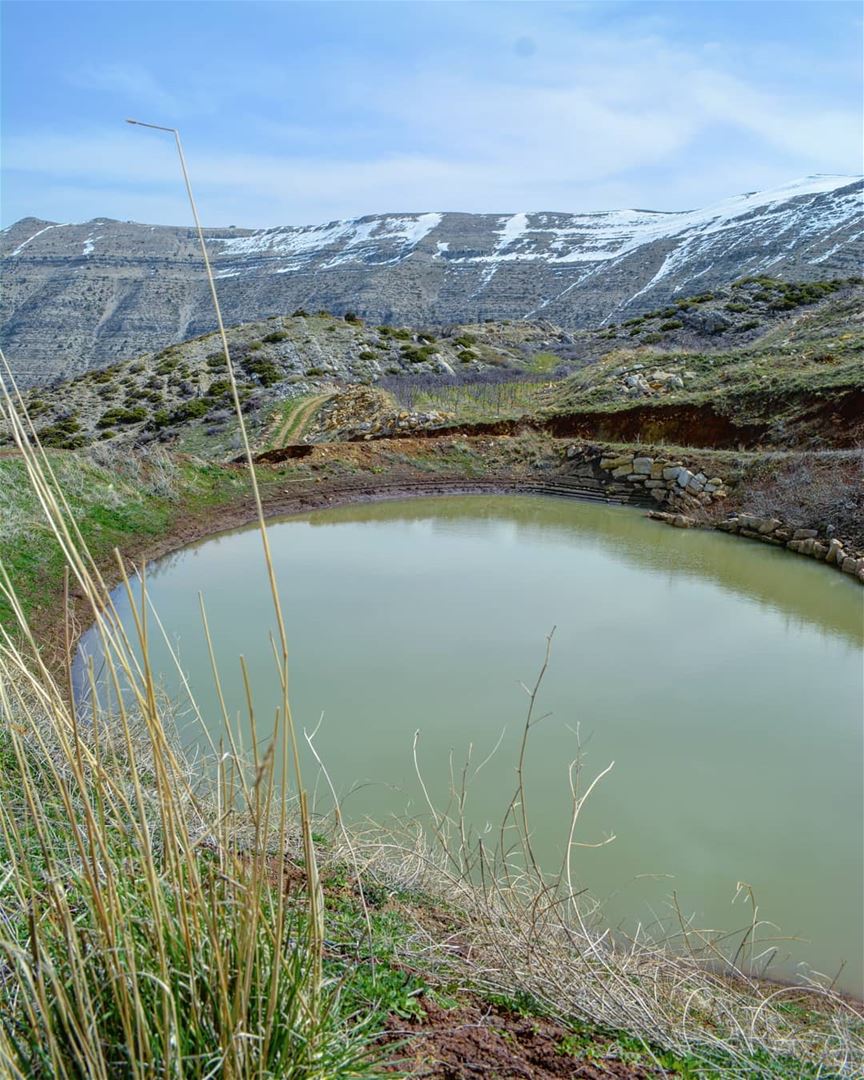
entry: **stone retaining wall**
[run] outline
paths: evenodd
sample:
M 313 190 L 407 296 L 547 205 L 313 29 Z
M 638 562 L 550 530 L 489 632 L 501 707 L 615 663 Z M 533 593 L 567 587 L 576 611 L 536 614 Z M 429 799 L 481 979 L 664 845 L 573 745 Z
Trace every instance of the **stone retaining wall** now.
M 795 529 L 774 518 L 763 518 L 742 513 L 733 515 L 711 526 L 721 531 L 785 548 L 796 553 L 819 560 L 851 576 L 864 585 L 864 554 L 852 551 L 836 538 L 821 538 L 815 529 Z M 682 514 L 655 511 L 651 511 L 648 516 L 676 527 L 706 527 L 704 523 Z
M 566 449 L 566 471 L 569 476 L 589 478 L 599 482 L 609 497 L 638 495 L 649 497 L 659 504 L 682 511 L 702 509 L 727 498 L 728 492 L 724 480 L 718 476 L 709 476 L 700 471 L 694 472 L 679 460 L 629 454 L 616 455 L 597 447 L 572 445 Z
M 628 454 L 616 455 L 600 447 L 572 445 L 566 449 L 564 467 L 568 475 L 593 479 L 608 497 L 632 500 L 634 496 L 649 496 L 664 508 L 650 511 L 648 516 L 677 527 L 707 527 L 777 546 L 824 562 L 864 584 L 864 553 L 856 551 L 837 537 L 821 537 L 817 530 L 796 528 L 774 518 L 764 518 L 744 513 L 732 513 L 723 521 L 713 522 L 703 516 L 707 508 L 726 499 L 729 493 L 723 479 L 719 476 L 709 477 L 703 472 L 693 470 L 676 460 Z

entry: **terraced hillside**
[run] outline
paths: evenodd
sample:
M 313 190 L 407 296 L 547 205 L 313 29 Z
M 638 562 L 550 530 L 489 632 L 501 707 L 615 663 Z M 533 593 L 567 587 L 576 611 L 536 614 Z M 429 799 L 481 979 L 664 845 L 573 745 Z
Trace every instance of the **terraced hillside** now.
M 790 284 L 763 277 L 741 279 L 729 288 L 700 294 L 617 325 L 569 333 L 548 323 L 508 322 L 445 328 L 439 335 L 427 330 L 367 325 L 358 317 L 303 312 L 230 329 L 229 344 L 255 449 L 263 453 L 306 438 L 329 441 L 451 431 L 469 424 L 502 435 L 525 426 L 544 426 L 556 434 L 628 439 L 652 438 L 695 445 L 854 446 L 861 437 L 864 408 L 864 286 L 856 279 Z M 212 333 L 139 359 L 29 391 L 26 402 L 44 444 L 73 450 L 96 442 L 120 448 L 160 443 L 221 461 L 235 456 L 240 446 L 219 337 Z

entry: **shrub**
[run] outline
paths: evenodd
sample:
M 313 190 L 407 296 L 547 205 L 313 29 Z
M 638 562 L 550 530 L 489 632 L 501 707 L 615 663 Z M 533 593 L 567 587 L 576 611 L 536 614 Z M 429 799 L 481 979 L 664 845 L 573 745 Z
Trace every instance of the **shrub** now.
M 212 403 L 203 398 L 195 398 L 188 401 L 184 402 L 173 411 L 170 418 L 170 423 L 182 423 L 188 420 L 200 418 L 210 411 Z
M 670 319 L 660 324 L 660 330 L 667 331 L 679 329 L 683 327 L 683 322 L 678 319 Z
M 663 334 L 658 332 L 651 332 L 642 337 L 641 341 L 646 344 L 654 344 L 663 340 Z
M 79 434 L 81 427 L 80 421 L 74 415 L 59 420 L 52 424 L 41 429 L 38 433 L 40 440 L 44 446 L 53 448 L 66 449 L 77 449 L 85 445 L 86 439 L 83 435 Z
M 302 308 L 298 308 L 293 312 L 292 317 L 297 318 L 305 318 L 309 317 L 309 313 L 301 307 Z
M 465 333 L 454 339 L 455 345 L 460 346 L 467 349 L 476 344 L 477 340 L 476 336 L 469 333 Z
M 270 386 L 281 381 L 283 376 L 282 370 L 271 361 L 261 358 L 244 360 L 243 367 L 246 373 L 257 378 L 261 385 L 265 386 Z
M 375 353 L 369 350 L 362 350 L 358 355 L 358 359 L 366 361 L 371 361 L 376 359 Z
M 290 335 L 284 330 L 278 330 L 270 333 L 263 338 L 263 342 L 268 343 L 277 343 L 287 339 Z
M 96 427 L 101 429 L 111 427 L 117 424 L 123 425 L 142 422 L 148 418 L 148 410 L 143 405 L 130 409 L 116 407 L 106 410 L 96 423 Z
M 306 376 L 311 378 L 314 377 L 319 377 L 325 375 L 325 370 L 320 367 L 310 367 L 306 372 Z
M 745 312 L 749 310 L 749 305 L 738 302 L 730 302 L 725 305 L 725 310 L 732 312 Z
M 363 320 L 355 313 L 350 311 L 345 313 L 343 317 L 344 321 L 350 323 L 362 323 Z

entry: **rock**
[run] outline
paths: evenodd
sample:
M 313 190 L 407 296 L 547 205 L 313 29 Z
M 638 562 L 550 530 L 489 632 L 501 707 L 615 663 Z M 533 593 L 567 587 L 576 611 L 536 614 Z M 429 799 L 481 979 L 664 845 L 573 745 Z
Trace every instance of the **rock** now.
M 859 568 L 859 560 L 849 556 L 848 556 L 843 559 L 841 570 L 845 573 L 857 576 Z
M 719 311 L 710 309 L 706 310 L 698 308 L 686 309 L 679 315 L 687 327 L 701 334 L 719 334 L 726 330 L 733 325 L 733 319 Z
M 699 478 L 691 474 L 690 478 L 686 486 L 686 490 L 694 494 L 700 493 L 704 487 L 704 481 L 699 480 Z
M 635 457 L 633 460 L 633 472 L 645 476 L 650 476 L 653 463 L 653 459 L 649 457 Z
M 611 471 L 626 466 L 628 471 L 632 471 L 633 464 L 633 460 L 632 456 L 619 456 L 615 457 L 602 457 L 600 463 L 601 468 L 607 471 Z
M 793 535 L 793 540 L 803 540 L 816 538 L 818 535 L 818 531 L 813 529 L 796 529 Z
M 814 540 L 812 549 L 810 553 L 813 558 L 824 560 L 828 549 L 826 544 Z
M 650 490 L 651 497 L 660 502 L 665 502 L 667 498 L 667 494 L 665 489 L 655 489 Z
M 658 479 L 646 479 L 645 482 L 645 487 L 649 489 L 653 489 L 662 488 L 665 490 L 665 485 L 663 481 Z
M 652 464 L 650 474 L 651 478 L 657 480 L 661 479 L 664 471 L 664 464 L 656 461 Z
M 793 539 L 793 540 L 788 541 L 786 545 L 787 549 L 791 550 L 797 553 L 800 553 L 801 547 L 803 541 L 797 541 Z
M 716 526 L 718 530 L 731 533 L 737 533 L 739 526 L 738 518 L 731 518 L 718 522 Z
M 635 483 L 642 484 L 645 482 L 645 474 L 630 473 L 632 474 L 628 474 L 627 478 L 631 483 Z
M 807 555 L 811 555 L 813 551 L 815 542 L 813 538 L 811 537 L 800 541 L 800 546 L 799 550 L 801 554 Z
M 664 480 L 671 481 L 676 481 L 682 468 L 680 465 L 666 466 L 662 470 L 662 476 Z
M 675 527 L 682 528 L 689 528 L 693 524 L 692 519 L 682 514 L 678 514 L 674 516 L 672 523 Z
M 681 467 L 678 472 L 678 474 L 675 479 L 677 483 L 682 489 L 687 487 L 690 482 L 693 478 L 693 474 L 688 469 Z
M 714 486 L 719 487 L 723 487 L 724 481 L 719 477 L 716 477 L 709 479 L 708 483 Z
M 578 448 L 574 445 L 567 447 L 565 454 L 566 454 L 566 458 L 571 460 L 578 455 Z M 601 467 L 605 467 L 602 461 L 601 462 Z
M 843 548 L 841 542 L 834 537 L 829 543 L 825 561 L 832 564 L 844 558 Z
M 625 478 L 631 474 L 631 463 L 628 462 L 628 464 L 617 467 L 612 471 L 612 476 L 617 479 Z
M 769 519 L 761 519 L 757 529 L 760 534 L 767 535 L 772 534 L 776 529 L 780 527 L 782 523 L 778 519 L 773 518 Z

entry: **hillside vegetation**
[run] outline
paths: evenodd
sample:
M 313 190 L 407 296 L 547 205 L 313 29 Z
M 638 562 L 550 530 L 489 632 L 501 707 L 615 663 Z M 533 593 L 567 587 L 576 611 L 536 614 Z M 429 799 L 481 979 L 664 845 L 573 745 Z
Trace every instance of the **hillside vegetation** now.
M 498 417 L 586 410 L 613 411 L 643 400 L 712 405 L 743 421 L 772 421 L 781 445 L 788 419 L 831 395 L 861 389 L 864 289 L 859 278 L 791 284 L 762 277 L 742 279 L 729 288 L 677 301 L 672 307 L 591 331 L 566 332 L 546 322 L 485 323 L 439 331 L 364 324 L 358 317 L 299 312 L 229 329 L 229 340 L 250 435 L 259 450 L 271 447 L 297 403 L 355 384 L 387 388 L 403 408 L 447 414 L 432 422 L 469 423 Z M 139 358 L 28 392 L 25 400 L 44 446 L 72 450 L 96 443 L 141 447 L 158 443 L 219 460 L 235 455 L 239 444 L 222 354 L 215 333 Z

